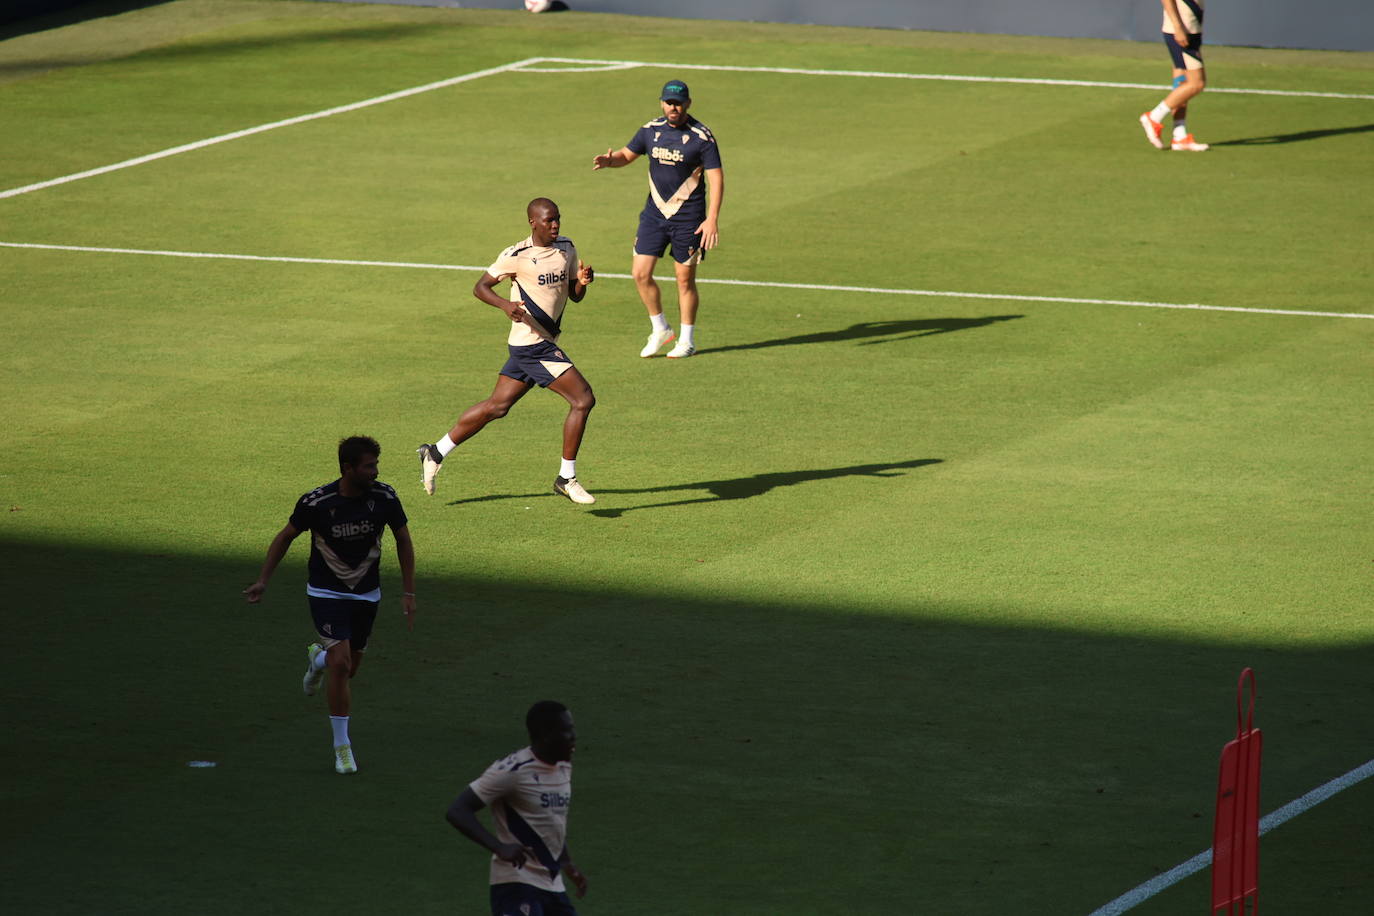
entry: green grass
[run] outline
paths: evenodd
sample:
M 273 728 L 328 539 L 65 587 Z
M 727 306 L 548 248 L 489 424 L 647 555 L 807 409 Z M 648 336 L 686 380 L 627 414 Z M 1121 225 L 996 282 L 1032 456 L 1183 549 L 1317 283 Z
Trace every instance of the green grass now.
M 585 512 L 551 495 L 562 401 L 538 391 L 449 460 L 434 499 L 420 493 L 411 449 L 487 393 L 503 357 L 501 317 L 468 296 L 473 272 L 0 248 L 0 409 L 10 435 L 0 494 L 8 623 L 4 651 L 7 913 L 313 913 L 347 900 L 364 913 L 485 912 L 485 857 L 441 821 L 443 806 L 490 761 L 518 745 L 528 702 L 552 694 L 573 706 L 582 735 L 571 841 L 592 882 L 587 914 L 1087 913 L 1208 846 L 1218 750 L 1234 733 L 1234 678 L 1248 664 L 1258 671 L 1266 812 L 1368 760 L 1370 450 L 1374 320 L 704 284 L 699 357 L 678 363 L 635 357 L 648 327 L 625 272 L 644 171 L 591 172 L 591 155 L 629 139 L 670 69 L 575 74 L 507 73 L 0 201 L 0 242 L 482 266 L 525 233 L 523 203 L 547 193 L 600 280 L 568 316 L 564 341 L 599 396 L 578 469 L 599 503 Z M 701 272 L 712 279 L 1372 313 L 1369 216 L 1374 102 L 1212 94 L 1195 103 L 1191 126 L 1217 148 L 1202 157 L 1154 154 L 1132 121 L 1160 92 L 690 71 L 698 115 L 720 136 L 728 181 L 720 247 Z M 535 55 L 1160 83 L 1160 48 L 1124 43 L 310 3 L 183 0 L 0 43 L 0 155 L 0 191 Z M 239 598 L 298 494 L 331 478 L 336 439 L 361 430 L 383 442 L 382 472 L 404 496 L 419 554 L 421 619 L 406 635 L 390 598 L 355 694 L 359 778 L 329 773 L 323 707 L 294 693 L 309 626 L 299 594 L 305 551 L 297 545 L 260 608 Z M 1316 913 L 1369 896 L 1374 787 L 1362 783 L 1265 837 L 1260 881 L 1267 911 Z M 1208 52 L 1212 86 L 1374 94 L 1374 55 L 1217 48 Z M 1143 915 L 1201 911 L 1208 893 L 1203 873 L 1138 907 Z

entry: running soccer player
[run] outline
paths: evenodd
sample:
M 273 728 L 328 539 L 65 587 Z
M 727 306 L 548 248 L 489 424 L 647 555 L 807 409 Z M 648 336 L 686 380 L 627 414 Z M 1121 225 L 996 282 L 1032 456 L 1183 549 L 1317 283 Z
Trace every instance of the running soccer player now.
M 568 810 L 571 803 L 571 760 L 575 749 L 576 733 L 571 713 L 562 703 L 549 700 L 534 703 L 525 716 L 530 745 L 492 764 L 449 806 L 446 816 L 451 825 L 492 854 L 489 876 L 492 916 L 535 914 L 542 916 L 576 916 L 576 911 L 566 892 L 563 877 L 571 879 L 579 899 L 586 894 L 588 880 L 572 861 L 566 839 Z M 490 805 L 497 834 L 491 833 L 481 822 L 476 813 Z
M 271 542 L 258 579 L 242 592 L 250 603 L 259 603 L 271 576 L 297 536 L 306 531 L 312 532 L 306 593 L 319 640 L 307 647 L 308 665 L 303 681 L 304 694 L 313 696 L 328 671 L 327 696 L 333 735 L 335 771 L 344 775 L 357 772 L 357 764 L 350 737 L 351 679 L 355 677 L 370 639 L 381 598 L 379 569 L 384 526 L 392 529 L 403 582 L 402 610 L 412 631 L 416 612 L 414 551 L 405 513 L 393 488 L 377 479 L 380 445 L 370 437 L 356 436 L 343 439 L 338 446 L 339 480 L 321 486 L 300 497 L 288 521 Z
M 651 357 L 676 337 L 677 345 L 666 355 L 670 358 L 685 358 L 695 354 L 694 332 L 699 301 L 696 279 L 697 264 L 718 244 L 718 221 L 723 196 L 724 180 L 719 151 L 713 133 L 688 113 L 692 101 L 686 83 L 675 79 L 663 85 L 660 101 L 663 115 L 642 126 L 624 148 L 593 157 L 593 170 L 624 167 L 642 155 L 649 154 L 649 194 L 639 219 L 631 273 L 651 321 L 651 333 L 639 356 Z M 662 313 L 660 290 L 652 274 L 659 258 L 670 250 L 675 263 L 680 318 L 679 335 L 675 333 Z
M 552 490 L 581 505 L 596 502 L 577 479 L 575 463 L 589 414 L 596 402 L 590 385 L 557 344 L 563 311 L 568 300 L 580 303 L 595 273 L 579 259 L 572 241 L 559 234 L 561 215 L 556 203 L 546 198 L 537 198 L 526 206 L 531 236 L 505 249 L 473 287 L 473 296 L 505 313 L 513 323 L 508 338 L 508 358 L 489 397 L 467 408 L 444 438 L 419 446 L 422 486 L 432 496 L 441 464 L 453 449 L 482 430 L 488 422 L 501 418 L 536 384 L 559 393 L 570 405 L 563 429 L 562 462 Z M 497 295 L 493 286 L 507 278 L 511 279 L 511 299 Z
M 1139 120 L 1148 141 L 1156 148 L 1163 149 L 1162 131 L 1164 118 L 1172 114 L 1173 124 L 1171 151 L 1207 151 L 1210 145 L 1196 141 L 1186 126 L 1188 103 L 1205 89 L 1205 71 L 1202 56 L 1202 26 L 1205 0 L 1161 0 L 1163 8 L 1163 38 L 1173 61 L 1173 89 L 1152 111 L 1141 114 Z

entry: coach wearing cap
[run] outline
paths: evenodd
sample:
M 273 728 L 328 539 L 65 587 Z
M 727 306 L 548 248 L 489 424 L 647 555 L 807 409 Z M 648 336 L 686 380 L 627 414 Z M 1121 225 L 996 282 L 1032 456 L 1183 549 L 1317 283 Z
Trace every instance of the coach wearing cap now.
M 649 194 L 640 216 L 631 272 L 651 321 L 651 333 L 640 357 L 651 357 L 676 338 L 677 344 L 666 355 L 672 359 L 691 357 L 696 351 L 694 334 L 699 301 L 696 279 L 697 266 L 718 242 L 718 220 L 723 194 L 724 179 L 718 147 L 711 130 L 687 113 L 692 103 L 687 84 L 675 79 L 664 84 L 660 97 L 663 115 L 641 126 L 625 147 L 594 157 L 593 170 L 623 167 L 643 155 L 648 155 Z M 680 323 L 676 334 L 662 313 L 660 290 L 653 276 L 657 260 L 671 250 L 677 281 Z

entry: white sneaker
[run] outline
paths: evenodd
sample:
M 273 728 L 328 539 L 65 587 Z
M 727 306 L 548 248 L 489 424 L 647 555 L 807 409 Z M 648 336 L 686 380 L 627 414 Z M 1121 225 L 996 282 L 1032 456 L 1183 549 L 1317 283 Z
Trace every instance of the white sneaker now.
M 303 689 L 305 696 L 313 696 L 319 687 L 325 675 L 325 669 L 316 667 L 315 663 L 318 656 L 325 652 L 321 644 L 313 643 L 307 647 L 308 661 L 308 667 L 302 682 Z
M 671 327 L 663 331 L 655 330 L 649 335 L 645 346 L 640 352 L 640 357 L 646 358 L 654 356 L 662 347 L 676 339 L 676 334 Z
M 667 355 L 667 358 L 674 359 L 686 358 L 694 355 L 695 351 L 695 347 L 680 341 Z
M 1139 121 L 1145 134 L 1147 140 L 1157 149 L 1164 149 L 1164 144 L 1162 138 L 1162 124 L 1153 120 L 1149 112 L 1145 112 L 1140 116 Z
M 435 483 L 437 474 L 441 468 L 442 456 L 434 444 L 423 444 L 416 451 L 420 458 L 422 486 L 427 494 L 431 495 L 435 494 Z
M 578 481 L 575 477 L 566 479 L 560 476 L 555 478 L 553 486 L 554 492 L 564 496 L 576 503 L 583 504 L 595 504 L 595 499 Z
M 351 774 L 357 772 L 357 766 L 351 749 L 351 745 L 339 745 L 334 748 L 335 756 L 335 767 L 336 773 L 343 774 Z
M 1176 151 L 1206 151 L 1210 148 L 1208 144 L 1197 142 L 1191 133 L 1182 138 L 1176 138 L 1172 140 L 1171 146 L 1171 150 Z

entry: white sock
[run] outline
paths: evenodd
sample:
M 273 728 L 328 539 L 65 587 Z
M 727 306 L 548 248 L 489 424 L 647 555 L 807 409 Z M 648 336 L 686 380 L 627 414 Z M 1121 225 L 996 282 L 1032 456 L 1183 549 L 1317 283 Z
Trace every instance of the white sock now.
M 559 476 L 566 480 L 575 478 L 575 459 L 562 458 L 561 461 Z
M 334 738 L 334 747 L 351 744 L 348 733 L 349 716 L 344 716 L 340 717 L 331 715 L 330 720 Z
M 655 332 L 664 332 L 671 329 L 664 314 L 661 312 L 650 316 L 652 327 Z
M 688 324 L 680 324 L 679 344 L 689 347 L 694 345 L 693 339 L 694 325 Z
M 1173 140 L 1183 140 L 1188 134 L 1185 121 L 1175 120 L 1173 126 Z
M 1157 123 L 1162 123 L 1166 117 L 1170 116 L 1172 109 L 1162 101 L 1149 113 L 1152 120 Z
M 437 441 L 436 446 L 442 458 L 446 457 L 452 450 L 456 448 L 456 444 L 447 433 Z

